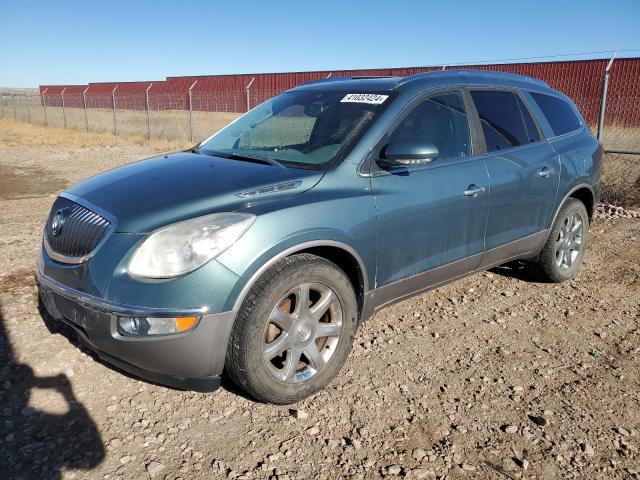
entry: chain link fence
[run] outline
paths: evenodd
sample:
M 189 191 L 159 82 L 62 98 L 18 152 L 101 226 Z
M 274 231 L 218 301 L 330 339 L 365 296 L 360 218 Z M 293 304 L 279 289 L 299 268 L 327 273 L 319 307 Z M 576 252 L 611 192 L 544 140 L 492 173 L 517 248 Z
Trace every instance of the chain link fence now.
M 192 91 L 164 93 L 125 93 L 116 91 L 102 94 L 94 93 L 52 94 L 36 95 L 0 94 L 0 117 L 13 118 L 18 121 L 63 128 L 83 129 L 92 132 L 109 132 L 115 135 L 125 134 L 164 139 L 189 139 L 195 142 L 202 140 L 232 121 L 248 109 L 279 93 L 276 89 L 247 89 L 246 92 L 202 92 Z M 553 87 L 568 94 L 575 102 L 587 120 L 593 133 L 599 137 L 608 153 L 629 156 L 640 155 L 640 85 L 637 79 L 627 79 L 628 75 L 612 76 L 609 80 L 608 89 L 603 88 L 599 94 L 594 94 L 594 85 L 607 83 L 602 75 L 577 75 L 573 72 L 561 71 L 547 82 Z
M 246 109 L 246 99 L 235 95 L 230 95 L 207 93 L 192 93 L 189 102 L 189 94 L 175 93 L 161 93 L 159 94 L 85 94 L 28 95 L 6 94 L 0 95 L 0 118 L 10 118 L 21 122 L 53 127 L 78 129 L 99 133 L 111 133 L 115 135 L 141 135 L 148 138 L 171 139 L 191 139 L 195 142 L 206 138 L 240 116 Z

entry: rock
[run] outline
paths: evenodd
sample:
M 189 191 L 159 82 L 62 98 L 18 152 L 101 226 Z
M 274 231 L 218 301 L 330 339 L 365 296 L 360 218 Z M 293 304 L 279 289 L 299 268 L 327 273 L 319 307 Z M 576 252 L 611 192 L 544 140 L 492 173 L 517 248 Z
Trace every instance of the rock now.
M 387 468 L 387 474 L 390 475 L 398 475 L 401 473 L 402 469 L 400 465 L 392 465 L 388 467 Z
M 583 453 L 587 456 L 591 457 L 595 455 L 595 452 L 593 448 L 589 443 L 585 442 L 580 444 L 580 447 Z
M 311 436 L 314 436 L 318 434 L 319 432 L 319 428 L 315 426 L 306 430 L 306 433 Z
M 615 428 L 616 433 L 617 433 L 623 436 L 628 436 L 630 435 L 629 431 L 622 427 L 619 426 Z
M 157 477 L 166 467 L 161 463 L 156 461 L 152 461 L 147 464 L 146 469 L 150 477 L 153 478 Z
M 363 467 L 368 470 L 374 466 L 376 462 L 373 458 L 367 457 L 369 458 L 366 458 L 363 464 Z
M 362 442 L 356 439 L 349 439 L 350 443 L 355 449 L 356 450 L 360 450 L 362 447 Z
M 413 458 L 418 461 L 421 461 L 427 454 L 425 450 L 419 449 L 415 449 L 413 452 Z
M 303 410 L 299 409 L 295 409 L 291 410 L 291 413 L 296 419 L 301 420 L 307 419 L 309 417 L 308 413 Z
M 474 471 L 475 469 L 476 468 L 472 465 L 464 463 L 463 462 L 460 466 L 461 469 L 465 471 Z
M 544 416 L 529 415 L 529 419 L 537 425 L 540 426 L 544 427 L 544 426 L 548 425 L 549 422 L 547 418 L 543 417 Z
M 518 432 L 518 427 L 514 425 L 504 425 L 502 428 L 502 430 L 506 433 L 510 434 L 514 434 Z
M 106 412 L 112 413 L 116 411 L 118 407 L 117 404 L 113 404 L 108 406 L 107 406 L 106 410 L 108 411 Z
M 434 471 L 420 468 L 416 468 L 416 469 L 411 470 L 411 478 L 415 478 L 417 480 L 434 480 L 436 479 L 436 475 Z
M 132 460 L 132 457 L 128 455 L 121 456 L 119 460 L 122 465 L 124 465 L 128 463 Z
M 436 331 L 435 330 L 432 334 L 433 338 L 437 339 L 440 338 L 440 334 Z

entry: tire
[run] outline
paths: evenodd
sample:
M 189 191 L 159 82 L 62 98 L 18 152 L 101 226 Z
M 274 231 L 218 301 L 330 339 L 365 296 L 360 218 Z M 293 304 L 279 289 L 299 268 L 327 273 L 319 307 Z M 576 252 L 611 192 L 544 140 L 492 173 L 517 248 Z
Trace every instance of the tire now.
M 589 222 L 587 211 L 583 203 L 577 199 L 569 198 L 559 211 L 548 238 L 541 252 L 537 265 L 539 273 L 545 280 L 556 283 L 564 282 L 574 277 L 581 264 L 587 245 Z M 580 224 L 574 223 L 579 220 Z
M 355 292 L 347 275 L 332 262 L 312 254 L 298 254 L 282 259 L 264 273 L 252 288 L 244 301 L 232 330 L 226 358 L 226 370 L 231 379 L 252 397 L 261 402 L 284 405 L 297 402 L 312 395 L 325 387 L 338 373 L 349 355 L 358 322 L 358 310 Z

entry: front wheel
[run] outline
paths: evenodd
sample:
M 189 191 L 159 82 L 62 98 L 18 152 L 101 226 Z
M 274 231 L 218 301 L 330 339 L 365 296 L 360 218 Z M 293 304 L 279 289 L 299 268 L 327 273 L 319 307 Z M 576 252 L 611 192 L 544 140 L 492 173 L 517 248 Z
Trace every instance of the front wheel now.
M 551 282 L 561 282 L 571 279 L 576 273 L 582 261 L 586 249 L 589 220 L 587 212 L 583 203 L 576 199 L 570 198 L 563 206 L 558 214 L 546 243 L 541 253 L 538 264 L 539 269 L 544 277 Z
M 232 380 L 257 400 L 269 403 L 288 404 L 297 402 L 324 388 L 339 371 L 349 354 L 357 324 L 357 304 L 354 290 L 348 277 L 341 269 L 328 260 L 309 254 L 297 254 L 279 261 L 258 280 L 246 298 L 235 322 L 227 352 L 226 368 Z

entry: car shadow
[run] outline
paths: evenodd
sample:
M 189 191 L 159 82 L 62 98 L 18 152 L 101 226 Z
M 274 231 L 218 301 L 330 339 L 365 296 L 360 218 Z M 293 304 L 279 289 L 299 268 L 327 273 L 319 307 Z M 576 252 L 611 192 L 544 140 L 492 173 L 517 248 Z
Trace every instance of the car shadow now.
M 545 283 L 545 281 L 538 272 L 536 272 L 532 265 L 522 261 L 514 261 L 493 268 L 489 270 L 490 272 L 504 277 L 516 279 L 530 283 Z
M 0 463 L 2 469 L 0 477 L 13 479 L 30 478 L 60 479 L 64 470 L 90 470 L 98 466 L 105 457 L 105 447 L 96 425 L 86 408 L 75 397 L 70 381 L 65 374 L 44 377 L 35 375 L 31 367 L 16 360 L 12 347 L 6 332 L 5 320 L 0 309 Z M 63 399 L 66 408 L 55 409 L 56 413 L 40 410 L 29 403 L 37 389 L 44 390 L 47 399 Z

